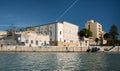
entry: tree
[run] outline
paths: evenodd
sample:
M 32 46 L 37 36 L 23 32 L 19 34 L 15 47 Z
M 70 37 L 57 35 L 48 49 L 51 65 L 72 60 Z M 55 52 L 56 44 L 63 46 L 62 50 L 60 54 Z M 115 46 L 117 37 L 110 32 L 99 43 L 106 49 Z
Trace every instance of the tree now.
M 114 24 L 113 24 L 110 29 L 109 33 L 111 37 L 110 44 L 112 45 L 116 45 L 117 43 L 118 33 L 118 29 L 116 25 Z
M 100 37 L 99 42 L 100 40 L 100 45 L 103 45 L 103 37 Z
M 92 32 L 88 29 L 85 28 L 83 29 L 78 32 L 78 36 L 81 37 L 87 37 L 87 38 L 91 36 L 92 36 Z
M 98 42 L 101 40 L 98 38 L 96 38 L 95 41 L 97 44 L 98 46 Z
M 110 34 L 113 38 L 113 39 L 117 39 L 117 38 L 119 34 L 118 33 L 118 29 L 116 25 L 114 23 L 111 27 L 109 32 Z
M 27 29 L 25 30 L 30 31 L 34 31 L 35 29 L 35 27 L 29 26 L 25 28 Z
M 104 35 L 104 39 L 107 40 L 107 45 L 108 45 L 112 44 L 110 42 L 112 36 L 108 33 L 105 33 Z
M 117 45 L 118 43 L 118 37 L 119 33 L 118 35 L 118 30 L 117 26 L 113 24 L 110 29 L 108 34 L 107 32 L 104 36 L 104 37 L 107 41 L 107 45 L 114 46 L 112 45 Z
M 110 34 L 109 33 L 105 33 L 104 35 L 104 39 L 107 40 L 111 39 L 110 38 Z
M 8 30 L 7 31 L 7 35 L 10 36 L 14 36 L 14 35 L 16 31 L 15 29 L 16 29 L 13 23 L 12 25 L 10 25 Z
M 20 28 L 19 27 L 18 32 L 22 32 L 26 30 L 23 26 L 22 28 Z

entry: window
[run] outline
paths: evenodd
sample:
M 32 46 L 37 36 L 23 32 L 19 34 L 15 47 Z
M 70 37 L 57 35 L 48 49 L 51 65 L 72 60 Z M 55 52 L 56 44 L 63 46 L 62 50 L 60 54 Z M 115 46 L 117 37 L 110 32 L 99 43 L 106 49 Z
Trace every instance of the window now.
M 60 36 L 62 34 L 61 30 L 60 32 Z
M 38 45 L 38 40 L 36 40 L 36 45 Z
M 71 40 L 69 41 L 73 43 L 73 40 Z
M 46 45 L 46 41 L 44 41 L 44 45 Z
M 52 32 L 50 30 L 50 36 L 52 36 Z
M 52 41 L 52 38 L 50 38 L 50 41 Z
M 43 28 L 40 29 L 43 30 Z
M 28 43 L 28 40 L 26 40 L 26 43 Z
M 87 45 L 87 41 L 85 41 L 86 43 L 86 47 Z
M 90 30 L 90 25 L 88 25 L 88 29 Z
M 43 32 L 47 35 L 49 33 L 46 31 Z
M 66 42 L 66 40 L 63 41 Z
M 33 44 L 33 40 L 31 40 L 31 44 Z

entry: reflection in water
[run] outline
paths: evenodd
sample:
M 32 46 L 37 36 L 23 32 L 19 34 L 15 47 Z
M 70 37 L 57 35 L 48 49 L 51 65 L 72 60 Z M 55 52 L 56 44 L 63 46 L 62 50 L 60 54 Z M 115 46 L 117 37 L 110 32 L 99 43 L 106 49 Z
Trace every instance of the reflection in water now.
M 32 52 L 0 52 L 0 71 L 109 71 L 111 70 L 116 71 L 120 71 L 120 64 L 119 62 L 120 58 L 119 53 L 110 53 L 112 54 L 104 53 L 87 53 L 83 52 L 79 53 L 48 53 Z
M 82 68 L 78 70 L 82 70 L 81 69 L 86 71 L 87 70 L 101 71 L 104 71 L 105 67 L 105 63 L 106 65 L 104 58 L 104 53 L 92 53 L 86 54 L 87 53 L 81 55 L 82 59 L 81 63 L 81 67 L 79 68 Z
M 79 54 L 77 53 L 58 53 L 56 54 L 57 58 L 58 63 L 57 61 L 58 65 L 57 64 L 58 68 L 57 70 L 63 71 L 64 70 L 68 71 L 69 70 L 73 71 L 74 70 L 79 66 L 81 65 L 79 65 L 81 60 L 80 58 L 79 60 Z

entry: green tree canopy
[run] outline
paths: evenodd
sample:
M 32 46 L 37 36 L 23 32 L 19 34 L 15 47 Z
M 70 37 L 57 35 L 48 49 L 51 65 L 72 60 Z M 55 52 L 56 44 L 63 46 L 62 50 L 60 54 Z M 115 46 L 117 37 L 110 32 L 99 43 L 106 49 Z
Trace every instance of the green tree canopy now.
M 98 46 L 98 42 L 101 40 L 98 38 L 96 38 L 95 41 L 97 44 Z
M 109 33 L 105 33 L 104 35 L 104 39 L 107 40 L 109 40 L 111 36 Z
M 8 30 L 7 31 L 7 35 L 9 36 L 13 36 L 14 35 L 16 31 L 16 28 L 13 23 L 12 25 L 10 25 Z
M 35 29 L 35 27 L 30 26 L 26 27 L 27 32 L 29 30 L 30 31 L 34 31 Z
M 27 30 L 23 27 L 22 27 L 20 28 L 19 28 L 17 32 L 22 32 Z
M 118 33 L 118 29 L 116 25 L 114 24 L 113 24 L 110 29 L 109 34 L 111 35 L 113 39 L 117 39 L 117 37 L 119 34 Z
M 116 25 L 114 24 L 113 24 L 110 29 L 108 34 L 107 32 L 104 36 L 104 37 L 107 41 L 107 45 L 114 46 L 112 45 L 117 45 L 118 43 L 118 37 L 119 33 L 118 35 L 118 29 Z
M 92 36 L 92 32 L 88 29 L 85 28 L 83 29 L 78 32 L 78 36 L 81 37 L 87 37 L 87 38 L 91 36 Z

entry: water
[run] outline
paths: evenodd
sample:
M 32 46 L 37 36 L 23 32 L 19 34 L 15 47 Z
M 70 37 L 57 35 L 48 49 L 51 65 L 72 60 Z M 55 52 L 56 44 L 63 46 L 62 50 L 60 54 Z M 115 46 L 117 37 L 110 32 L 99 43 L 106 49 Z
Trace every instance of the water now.
M 78 53 L 49 53 L 33 52 L 0 52 L 0 71 L 120 71 L 120 53 L 88 53 L 84 52 Z

